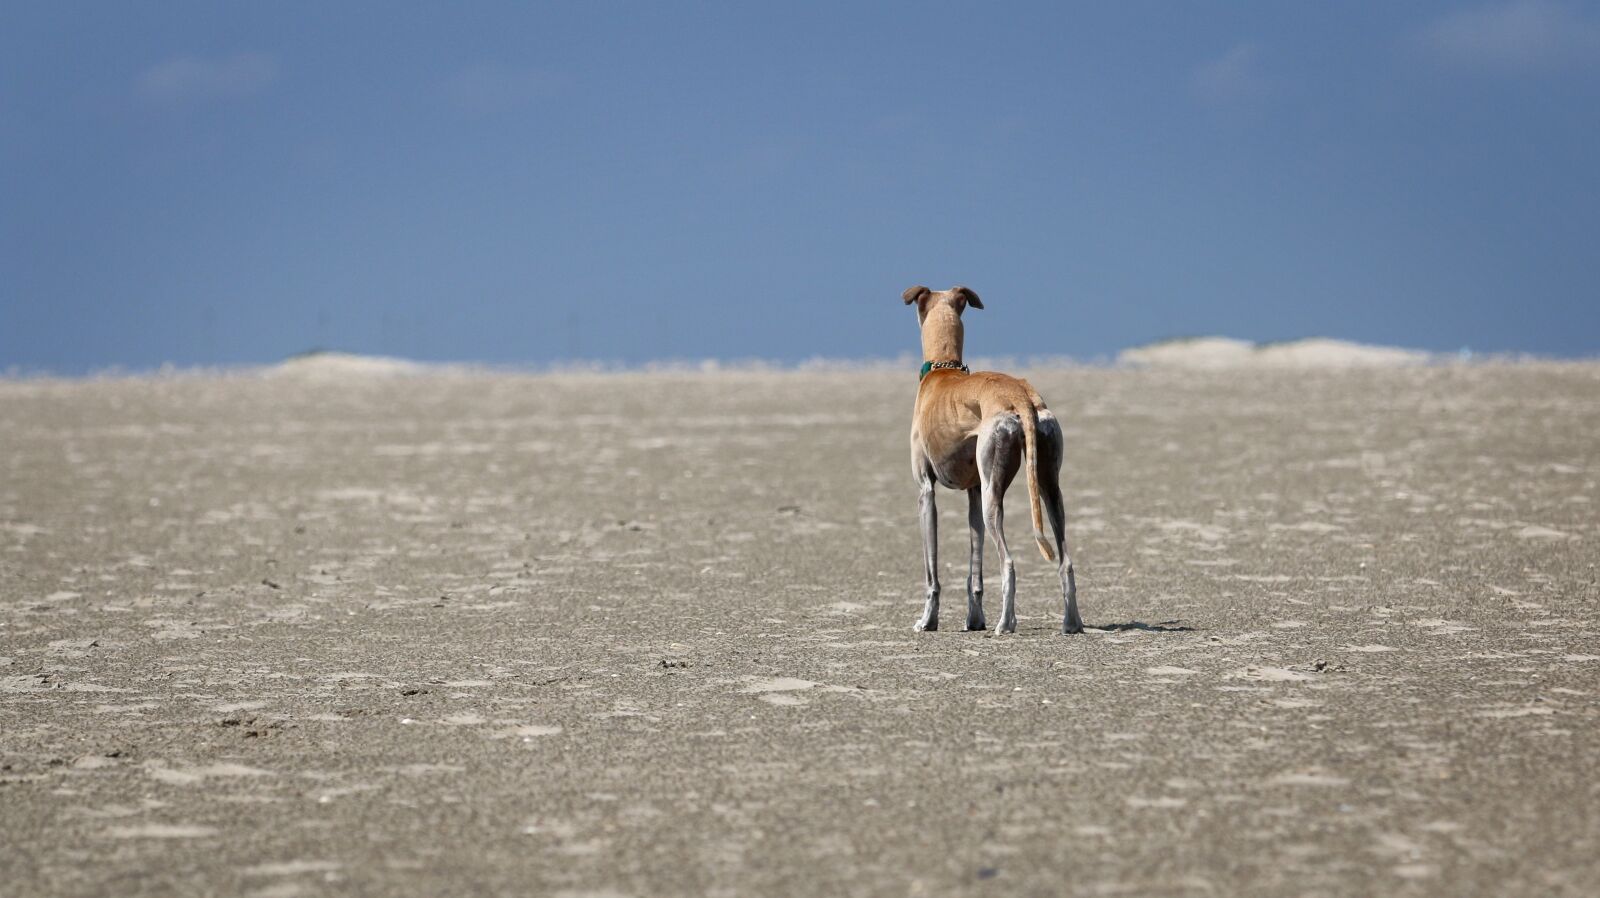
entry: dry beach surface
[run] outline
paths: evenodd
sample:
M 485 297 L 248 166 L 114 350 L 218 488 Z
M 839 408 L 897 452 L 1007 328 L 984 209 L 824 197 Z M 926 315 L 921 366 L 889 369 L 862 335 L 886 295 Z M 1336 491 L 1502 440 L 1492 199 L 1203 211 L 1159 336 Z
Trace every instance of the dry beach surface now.
M 1600 893 L 1600 365 L 1571 363 L 1320 370 L 1054 370 L 1029 374 L 1066 425 L 1068 511 L 1088 635 L 1061 637 L 1054 572 L 1032 550 L 1019 554 L 1019 634 L 962 633 L 965 497 L 940 491 L 945 630 L 912 633 L 921 600 L 918 536 L 905 436 L 916 377 L 912 371 L 581 375 L 338 372 L 0 383 L 0 894 L 11 895 L 923 894 L 1240 895 L 1591 895 Z M 1027 541 L 1021 486 L 1011 492 L 1013 546 Z

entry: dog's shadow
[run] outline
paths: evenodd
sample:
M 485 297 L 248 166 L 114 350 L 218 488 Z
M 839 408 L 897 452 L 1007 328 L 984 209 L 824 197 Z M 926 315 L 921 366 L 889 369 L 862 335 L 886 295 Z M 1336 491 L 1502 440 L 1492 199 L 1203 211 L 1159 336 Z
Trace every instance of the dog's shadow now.
M 1173 619 L 1158 622 L 1154 624 L 1136 620 L 1123 623 L 1095 624 L 1085 624 L 1086 630 L 1095 630 L 1103 632 L 1114 632 L 1137 631 L 1156 633 L 1176 633 L 1197 632 L 1197 628 L 1184 625 L 1181 619 Z

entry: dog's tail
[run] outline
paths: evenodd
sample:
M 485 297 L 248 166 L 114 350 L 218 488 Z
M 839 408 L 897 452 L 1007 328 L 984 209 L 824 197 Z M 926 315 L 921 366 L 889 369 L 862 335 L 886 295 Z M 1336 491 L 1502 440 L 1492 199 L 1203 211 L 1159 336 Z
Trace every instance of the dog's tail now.
M 1038 477 L 1036 444 L 1037 440 L 1037 409 L 1030 403 L 1025 403 L 1019 411 L 1024 437 L 1024 452 L 1023 465 L 1026 470 L 1027 484 L 1031 506 L 1033 537 L 1044 558 L 1048 561 L 1055 561 L 1055 555 L 1044 534 Z

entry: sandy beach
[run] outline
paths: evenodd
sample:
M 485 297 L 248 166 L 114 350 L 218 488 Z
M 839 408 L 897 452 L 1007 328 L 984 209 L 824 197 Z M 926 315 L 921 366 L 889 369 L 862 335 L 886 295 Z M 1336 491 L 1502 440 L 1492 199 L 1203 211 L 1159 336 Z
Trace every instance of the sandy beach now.
M 1018 554 L 1018 634 L 959 632 L 966 544 L 964 496 L 939 492 L 947 630 L 912 633 L 921 600 L 919 540 L 906 437 L 916 372 L 846 371 L 535 375 L 415 369 L 0 382 L 0 893 L 7 895 L 1097 895 L 1592 895 L 1600 893 L 1600 363 L 1530 363 L 1355 369 L 1064 369 L 1027 372 L 1066 426 L 1068 525 L 1088 634 L 1064 638 L 1054 570 L 1031 552 Z

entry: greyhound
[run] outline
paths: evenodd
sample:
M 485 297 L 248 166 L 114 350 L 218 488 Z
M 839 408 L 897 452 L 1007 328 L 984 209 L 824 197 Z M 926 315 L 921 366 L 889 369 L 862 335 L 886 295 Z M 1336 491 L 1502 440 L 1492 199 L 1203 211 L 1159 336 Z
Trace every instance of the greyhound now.
M 1003 495 L 1019 470 L 1025 472 L 1031 506 L 1034 541 L 1046 560 L 1056 560 L 1064 597 L 1063 633 L 1082 633 L 1083 625 L 1077 605 L 1074 569 L 1066 548 L 1064 506 L 1059 481 L 1064 442 L 1061 427 L 1029 382 L 996 372 L 970 372 L 962 360 L 964 333 L 961 315 L 967 307 L 985 308 L 977 293 L 961 285 L 939 293 L 919 284 L 903 292 L 904 303 L 917 308 L 924 357 L 910 435 L 913 472 L 919 487 L 919 509 L 926 580 L 926 604 L 915 631 L 937 631 L 941 588 L 938 577 L 935 484 L 967 492 L 971 535 L 966 630 L 986 630 L 983 606 L 983 541 L 986 529 L 991 534 L 1002 565 L 1002 607 L 998 633 L 1015 633 L 1015 568 L 1003 531 Z M 1054 531 L 1054 552 L 1043 531 L 1041 499 Z

